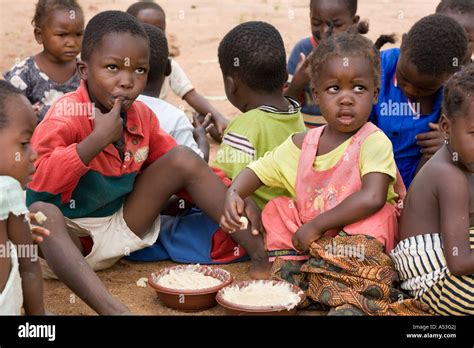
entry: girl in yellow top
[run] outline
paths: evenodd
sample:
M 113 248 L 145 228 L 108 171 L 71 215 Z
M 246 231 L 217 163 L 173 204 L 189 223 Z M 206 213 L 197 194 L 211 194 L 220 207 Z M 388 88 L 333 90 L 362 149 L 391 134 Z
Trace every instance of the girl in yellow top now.
M 243 200 L 262 185 L 286 188 L 295 198 L 279 197 L 268 203 L 261 216 L 266 232 L 266 244 L 271 256 L 283 256 L 294 259 L 303 259 L 308 257 L 299 253 L 307 250 L 311 244 L 325 234 L 334 236 L 341 230 L 349 234 L 366 234 L 380 241 L 389 252 L 396 242 L 398 213 L 396 203 L 397 199 L 404 195 L 404 186 L 397 172 L 390 140 L 375 126 L 367 121 L 373 105 L 377 100 L 380 83 L 380 64 L 379 53 L 371 41 L 358 34 L 340 33 L 322 41 L 312 54 L 310 63 L 314 96 L 328 124 L 293 136 L 265 157 L 249 165 L 234 181 L 228 192 L 221 224 L 231 229 L 239 219 L 245 206 Z

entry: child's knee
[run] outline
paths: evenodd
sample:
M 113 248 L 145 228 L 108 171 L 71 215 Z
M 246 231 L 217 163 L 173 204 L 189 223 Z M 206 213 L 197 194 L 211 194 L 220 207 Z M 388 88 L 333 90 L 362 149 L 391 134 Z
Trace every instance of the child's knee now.
M 195 173 L 198 169 L 204 165 L 208 166 L 197 154 L 187 147 L 182 145 L 177 145 L 170 153 L 172 156 L 170 165 L 171 165 L 173 169 L 177 171 L 177 173 L 184 173 L 188 171 Z
M 63 220 L 63 216 L 61 212 L 58 207 L 52 204 L 43 202 L 35 202 L 28 207 L 29 211 L 32 213 L 42 212 L 47 218 L 48 219 L 55 220 L 59 218 Z

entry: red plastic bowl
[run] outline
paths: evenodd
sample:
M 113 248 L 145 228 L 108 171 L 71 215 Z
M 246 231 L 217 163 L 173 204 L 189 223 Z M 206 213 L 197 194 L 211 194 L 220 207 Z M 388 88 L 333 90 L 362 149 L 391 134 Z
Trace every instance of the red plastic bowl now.
M 306 297 L 303 291 L 297 286 L 284 281 L 270 280 L 266 280 L 262 282 L 267 282 L 273 285 L 280 283 L 284 283 L 289 285 L 291 290 L 300 297 L 300 300 L 296 306 L 289 310 L 284 306 L 250 306 L 242 305 L 230 302 L 224 298 L 223 293 L 224 288 L 219 291 L 216 297 L 217 302 L 225 309 L 228 315 L 270 315 L 287 316 L 296 315 L 298 305 L 304 301 Z M 250 281 L 243 281 L 230 285 L 233 287 L 243 288 L 256 281 L 252 280 Z
M 224 269 L 198 265 L 195 270 L 207 276 L 213 277 L 221 281 L 222 283 L 213 287 L 202 289 L 185 290 L 169 288 L 162 286 L 156 283 L 156 280 L 162 276 L 168 274 L 172 270 L 178 270 L 190 267 L 190 265 L 178 265 L 180 266 L 169 267 L 151 274 L 148 279 L 148 283 L 156 291 L 159 298 L 165 305 L 171 308 L 183 311 L 187 311 L 191 312 L 204 310 L 212 307 L 216 305 L 216 293 L 224 287 L 232 283 L 233 279 L 229 272 Z

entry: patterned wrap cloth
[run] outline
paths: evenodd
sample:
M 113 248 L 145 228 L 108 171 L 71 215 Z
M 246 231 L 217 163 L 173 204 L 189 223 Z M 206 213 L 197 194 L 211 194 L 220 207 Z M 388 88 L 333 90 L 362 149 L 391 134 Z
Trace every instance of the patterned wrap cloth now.
M 273 274 L 275 278 L 283 279 L 299 286 L 305 291 L 308 299 L 301 307 L 307 307 L 317 302 L 316 309 L 327 309 L 332 306 L 331 315 L 369 315 L 378 316 L 401 315 L 429 315 L 427 306 L 412 298 L 396 288 L 398 281 L 398 275 L 389 256 L 383 252 L 384 248 L 381 242 L 374 238 L 366 235 L 349 235 L 341 231 L 336 237 L 323 237 L 311 244 L 310 249 L 311 258 L 306 262 L 299 265 L 293 261 L 287 261 L 277 258 L 273 266 Z

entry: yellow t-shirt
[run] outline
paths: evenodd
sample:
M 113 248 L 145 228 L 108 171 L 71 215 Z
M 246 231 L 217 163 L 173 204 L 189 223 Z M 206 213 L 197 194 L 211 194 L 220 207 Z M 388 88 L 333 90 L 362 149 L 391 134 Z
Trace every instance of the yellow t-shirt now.
M 295 188 L 297 171 L 301 150 L 295 145 L 291 135 L 286 141 L 272 151 L 265 154 L 265 156 L 256 161 L 250 163 L 247 167 L 254 171 L 264 185 L 271 187 L 285 188 L 295 199 Z M 394 185 L 396 181 L 396 172 L 397 170 L 391 142 L 383 132 L 378 131 L 368 136 L 361 146 L 360 161 L 360 178 L 369 173 L 377 172 L 389 175 L 392 179 L 389 185 L 387 195 L 387 202 L 394 204 L 398 197 L 394 189 Z M 335 166 L 340 159 L 344 154 L 352 138 L 352 137 L 328 153 L 315 158 L 313 168 L 317 171 L 327 170 Z

